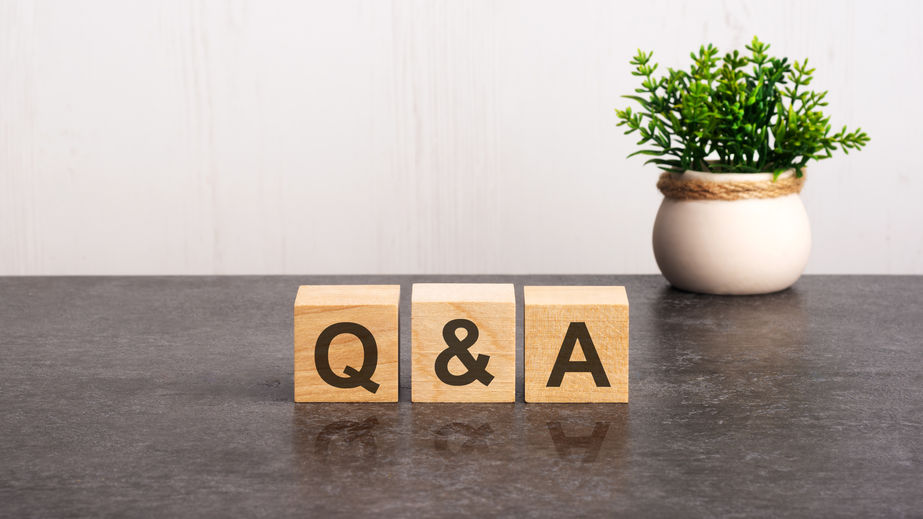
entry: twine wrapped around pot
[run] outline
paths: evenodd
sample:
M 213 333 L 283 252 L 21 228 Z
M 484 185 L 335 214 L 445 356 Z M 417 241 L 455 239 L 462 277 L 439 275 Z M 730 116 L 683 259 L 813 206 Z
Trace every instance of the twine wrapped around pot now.
M 745 199 L 756 199 L 775 198 L 800 193 L 804 184 L 805 177 L 787 176 L 780 177 L 776 180 L 715 182 L 692 179 L 687 180 L 679 178 L 668 172 L 664 172 L 660 177 L 657 183 L 657 187 L 666 198 L 681 200 L 720 200 L 729 201 Z

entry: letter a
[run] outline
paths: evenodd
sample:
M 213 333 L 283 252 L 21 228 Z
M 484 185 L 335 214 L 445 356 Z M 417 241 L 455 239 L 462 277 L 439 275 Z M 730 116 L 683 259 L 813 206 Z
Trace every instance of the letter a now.
M 597 387 L 610 387 L 610 384 L 586 325 L 584 322 L 571 322 L 566 333 L 560 350 L 547 383 L 546 387 L 560 387 L 566 372 L 590 372 Z M 586 361 L 575 361 L 571 360 L 576 345 L 579 340 Z

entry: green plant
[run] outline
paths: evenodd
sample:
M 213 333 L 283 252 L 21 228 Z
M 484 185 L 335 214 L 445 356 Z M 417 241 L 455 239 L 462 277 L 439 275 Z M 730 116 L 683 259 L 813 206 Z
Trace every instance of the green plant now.
M 653 163 L 668 171 L 696 170 L 718 172 L 773 172 L 777 175 L 793 167 L 799 177 L 807 161 L 830 158 L 838 146 L 845 154 L 851 149 L 861 149 L 870 139 L 860 128 L 848 133 L 846 127 L 832 135 L 828 117 L 819 108 L 827 106 L 826 93 L 807 89 L 815 69 L 808 69 L 807 60 L 789 64 L 787 58 L 769 57 L 766 52 L 770 48 L 755 37 L 747 48 L 751 56 L 742 55 L 736 50 L 718 59 L 718 50 L 710 44 L 690 54 L 693 62 L 688 71 L 669 69 L 666 76 L 653 77 L 658 65 L 651 62 L 652 53 L 638 52 L 631 62 L 635 68 L 632 75 L 644 78 L 635 95 L 622 96 L 636 102 L 642 109 L 634 113 L 630 107 L 616 111 L 620 126 L 627 126 L 626 135 L 638 131 L 641 138 L 637 144 L 648 146 L 629 155 L 654 156 L 644 164 Z

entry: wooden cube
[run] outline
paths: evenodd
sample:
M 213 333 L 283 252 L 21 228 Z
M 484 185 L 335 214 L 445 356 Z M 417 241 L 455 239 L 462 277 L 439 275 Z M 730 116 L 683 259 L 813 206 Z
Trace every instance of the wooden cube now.
M 299 287 L 294 306 L 294 389 L 296 402 L 397 402 L 399 385 L 398 314 L 400 285 L 325 285 Z
M 414 284 L 412 296 L 412 401 L 417 402 L 513 402 L 515 398 L 515 294 L 512 284 Z
M 620 286 L 566 286 L 542 287 L 526 286 L 524 290 L 524 309 L 525 401 L 530 402 L 628 402 L 629 334 L 629 306 L 625 288 Z

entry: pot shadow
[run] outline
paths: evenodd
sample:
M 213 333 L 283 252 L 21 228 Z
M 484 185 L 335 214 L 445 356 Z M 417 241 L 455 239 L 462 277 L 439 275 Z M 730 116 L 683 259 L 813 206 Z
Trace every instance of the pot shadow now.
M 665 286 L 654 296 L 647 332 L 651 334 L 650 347 L 633 351 L 633 379 L 638 380 L 634 411 L 645 416 L 633 433 L 636 442 L 632 448 L 640 455 L 662 459 L 691 458 L 706 460 L 700 468 L 718 466 L 741 481 L 751 479 L 769 464 L 778 462 L 774 453 L 787 450 L 793 442 L 800 441 L 793 432 L 801 424 L 799 415 L 816 405 L 818 396 L 809 391 L 812 365 L 806 360 L 810 331 L 804 296 L 797 287 L 776 293 L 757 296 L 715 296 L 683 292 Z
M 753 372 L 780 373 L 797 368 L 807 343 L 808 325 L 803 294 L 795 287 L 769 294 L 754 296 L 726 296 L 706 295 L 683 291 L 670 286 L 661 289 L 654 302 L 654 342 L 658 347 L 650 351 L 654 363 L 674 376 L 712 374 L 721 375 L 724 383 L 731 385 L 750 380 Z

